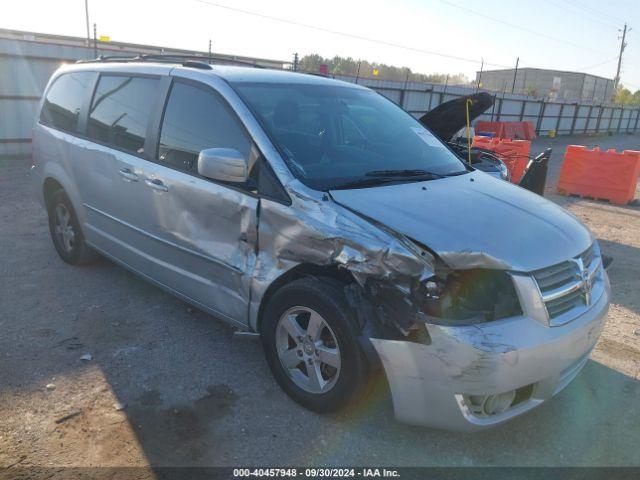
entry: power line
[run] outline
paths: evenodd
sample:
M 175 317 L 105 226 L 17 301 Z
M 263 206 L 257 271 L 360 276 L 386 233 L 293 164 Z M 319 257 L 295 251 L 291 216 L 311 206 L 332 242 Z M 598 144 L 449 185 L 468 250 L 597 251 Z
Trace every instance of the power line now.
M 477 64 L 482 63 L 477 59 L 468 58 L 414 47 L 364 36 L 349 33 L 305 23 L 264 14 L 257 12 L 221 4 L 206 0 L 192 0 L 205 5 L 206 5 L 269 20 L 332 34 L 369 42 L 424 54 L 431 55 Z M 485 62 L 486 65 L 504 68 L 509 68 L 511 66 Z
M 568 4 L 570 8 L 567 8 L 567 5 L 559 4 L 552 0 L 543 0 L 551 5 L 564 10 L 575 15 L 576 14 L 583 16 L 586 20 L 603 25 L 608 27 L 618 29 L 620 24 L 616 24 L 609 21 L 602 20 L 601 16 L 596 14 L 590 13 L 585 10 L 581 9 L 576 9 L 572 4 Z M 597 19 L 592 17 L 594 16 L 600 17 Z
M 624 20 L 603 12 L 576 0 L 572 0 L 571 3 L 566 0 L 561 0 L 566 3 L 575 4 L 587 11 L 594 12 L 592 13 L 601 17 L 607 17 L 619 24 L 624 22 Z
M 574 69 L 577 71 L 585 70 L 589 70 L 605 64 L 613 62 L 618 60 L 618 56 L 616 54 L 616 56 L 607 60 L 595 64 L 580 68 Z
M 581 49 L 604 55 L 606 54 L 581 45 L 566 41 L 566 40 L 541 33 L 538 31 L 502 20 L 491 16 L 448 1 L 449 0 L 439 0 L 439 1 L 448 5 L 487 19 L 528 33 L 534 35 L 571 46 L 575 48 Z
M 300 27 L 307 28 L 322 32 L 391 47 L 404 50 L 456 60 L 469 63 L 478 64 L 482 62 L 475 59 L 418 48 L 397 43 L 345 32 L 297 21 L 273 16 L 254 11 L 243 9 L 222 4 L 207 0 L 191 0 L 208 6 L 227 10 L 242 14 Z M 471 13 L 508 26 L 545 38 L 567 44 L 573 47 L 587 50 L 598 53 L 590 48 L 568 42 L 558 38 L 546 35 L 536 31 L 499 19 L 487 15 L 450 2 L 446 0 L 440 0 L 440 1 L 453 7 L 465 10 Z M 617 59 L 617 55 L 614 59 L 610 58 L 601 62 L 574 70 L 588 70 L 613 61 Z M 513 65 L 505 65 L 488 62 L 484 62 L 485 65 L 502 68 L 510 69 Z

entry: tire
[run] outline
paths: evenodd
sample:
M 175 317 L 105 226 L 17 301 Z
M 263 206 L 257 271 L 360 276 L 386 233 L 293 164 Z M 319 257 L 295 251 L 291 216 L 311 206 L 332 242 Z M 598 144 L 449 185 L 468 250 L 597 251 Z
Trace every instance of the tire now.
M 307 277 L 292 282 L 279 289 L 269 301 L 265 309 L 262 323 L 261 336 L 267 361 L 280 387 L 295 401 L 310 410 L 321 413 L 339 410 L 364 393 L 368 375 L 368 368 L 366 359 L 358 343 L 358 327 L 343 292 L 342 284 L 331 279 Z M 293 340 L 292 330 L 296 331 L 293 321 L 307 333 L 313 333 L 312 323 L 317 326 L 319 317 L 323 321 L 319 336 L 311 340 L 303 335 L 305 342 Z M 296 360 L 293 349 L 301 362 L 291 369 Z M 335 361 L 339 357 L 338 369 Z
M 72 265 L 80 265 L 89 263 L 94 261 L 98 258 L 98 254 L 86 244 L 77 216 L 69 199 L 64 190 L 56 190 L 51 196 L 47 204 L 48 210 L 49 229 L 54 246 L 57 252 L 63 261 Z M 66 235 L 62 233 L 66 231 Z

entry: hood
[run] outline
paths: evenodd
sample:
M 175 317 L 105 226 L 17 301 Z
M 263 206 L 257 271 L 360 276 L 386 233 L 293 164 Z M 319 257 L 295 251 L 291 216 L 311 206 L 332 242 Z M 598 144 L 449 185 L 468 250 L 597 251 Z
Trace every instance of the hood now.
M 338 204 L 380 223 L 424 245 L 436 253 L 452 268 L 465 269 L 479 267 L 529 272 L 565 261 L 584 252 L 592 243 L 591 234 L 573 215 L 546 199 L 521 188 L 477 171 L 469 174 L 424 182 L 407 183 L 371 188 L 330 191 L 331 195 Z
M 466 101 L 471 99 L 472 103 L 469 108 L 470 123 L 494 104 L 494 97 L 486 92 L 481 92 L 475 94 L 464 96 L 444 103 L 429 111 L 418 120 L 442 140 L 446 142 L 450 141 L 455 134 L 466 125 Z

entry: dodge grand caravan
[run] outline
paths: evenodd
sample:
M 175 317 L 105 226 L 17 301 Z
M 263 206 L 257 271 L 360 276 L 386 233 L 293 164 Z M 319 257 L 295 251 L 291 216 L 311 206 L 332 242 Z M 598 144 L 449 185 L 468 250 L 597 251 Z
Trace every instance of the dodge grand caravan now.
M 84 263 L 103 255 L 212 315 L 261 337 L 268 365 L 285 393 L 304 406 L 320 413 L 337 409 L 361 396 L 373 371 L 385 372 L 398 420 L 446 429 L 475 430 L 499 424 L 539 405 L 565 387 L 581 370 L 602 329 L 611 293 L 597 241 L 576 218 L 548 200 L 468 166 L 418 121 L 381 95 L 363 87 L 313 75 L 253 68 L 140 58 L 135 61 L 96 61 L 61 67 L 48 83 L 34 130 L 32 173 L 38 197 L 48 213 L 51 238 L 60 258 L 73 265 Z

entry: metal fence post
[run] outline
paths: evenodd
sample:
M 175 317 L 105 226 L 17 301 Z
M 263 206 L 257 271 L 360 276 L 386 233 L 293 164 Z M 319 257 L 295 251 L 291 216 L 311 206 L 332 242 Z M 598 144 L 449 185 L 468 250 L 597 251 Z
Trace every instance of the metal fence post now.
M 496 116 L 496 121 L 500 121 L 500 117 L 502 109 L 503 103 L 504 98 L 500 98 L 499 101 L 498 106 L 498 110 Z
M 564 108 L 564 103 L 560 104 L 560 109 L 556 123 L 556 127 L 555 129 L 557 135 L 561 129 L 559 129 L 561 121 Z
M 602 117 L 603 111 L 603 106 L 602 103 L 599 107 L 599 111 L 597 120 L 596 124 L 595 133 L 599 133 L 600 125 Z
M 611 109 L 611 113 L 609 117 L 609 122 L 607 128 L 607 132 L 610 133 L 611 129 L 611 125 L 613 120 L 615 108 L 613 106 Z
M 434 90 L 432 86 L 431 89 L 428 90 L 429 94 L 428 110 L 426 111 L 430 111 L 432 107 L 431 107 L 434 94 Z
M 593 109 L 593 105 L 590 105 L 589 108 L 588 114 L 585 123 L 585 125 L 583 133 L 587 133 L 589 126 Z
M 404 108 L 405 90 L 406 89 L 400 89 L 399 103 L 399 107 Z
M 636 112 L 636 118 L 634 126 L 634 133 L 636 133 L 639 119 L 640 119 L 640 109 L 637 109 Z
M 542 122 L 546 108 L 546 102 L 543 100 L 540 101 L 541 105 L 536 126 L 536 134 L 540 136 Z
M 523 101 L 522 99 L 522 105 L 520 113 L 519 121 L 522 122 L 524 118 L 525 109 L 527 101 L 525 98 Z
M 621 124 L 622 123 L 622 119 L 624 115 L 624 107 L 621 107 L 620 114 L 618 120 L 617 128 L 616 129 L 616 133 L 619 133 Z
M 575 109 L 571 127 L 570 131 L 570 135 L 573 135 L 574 133 L 575 125 L 577 120 L 578 114 L 580 108 L 578 103 L 576 102 L 574 105 L 574 109 Z

